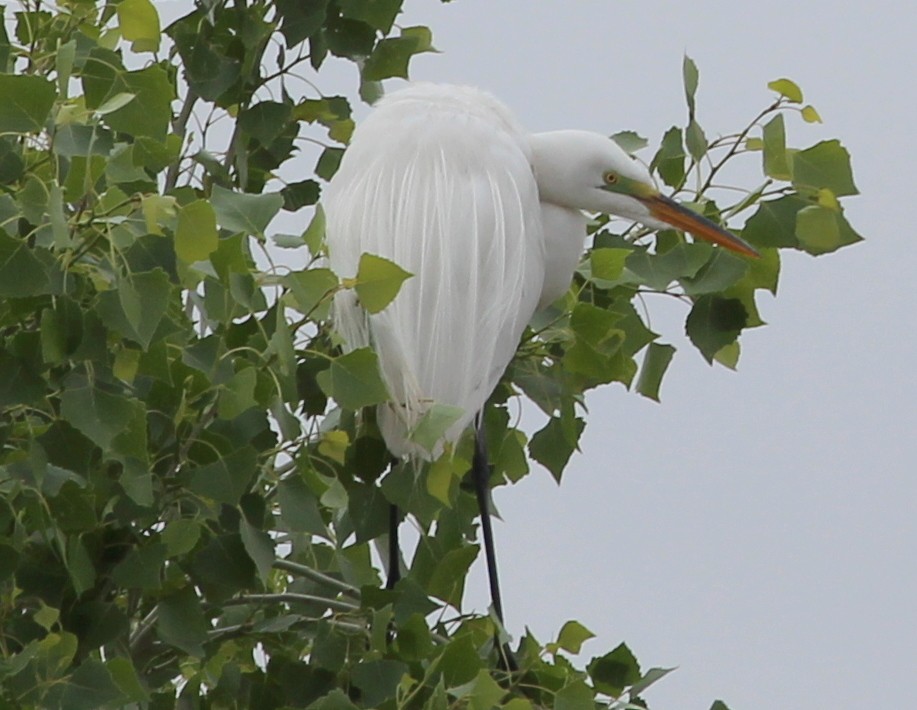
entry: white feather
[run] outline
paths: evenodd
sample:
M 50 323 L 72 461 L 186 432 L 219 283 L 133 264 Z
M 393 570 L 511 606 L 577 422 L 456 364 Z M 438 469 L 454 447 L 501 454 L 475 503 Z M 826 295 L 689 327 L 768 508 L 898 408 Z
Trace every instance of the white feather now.
M 463 412 L 444 438 L 455 441 L 490 395 L 517 348 L 520 337 L 538 303 L 544 283 L 545 256 L 538 194 L 527 136 L 517 125 L 508 110 L 491 96 L 476 89 L 419 84 L 386 97 L 358 129 L 322 202 L 327 214 L 327 240 L 331 266 L 340 277 L 354 277 L 361 253 L 372 253 L 394 261 L 412 274 L 390 306 L 373 316 L 361 309 L 352 290 L 337 294 L 333 313 L 337 329 L 350 349 L 374 346 L 392 402 L 379 408 L 379 424 L 388 446 L 394 455 L 431 456 L 410 441 L 410 433 L 433 402 L 460 408 Z

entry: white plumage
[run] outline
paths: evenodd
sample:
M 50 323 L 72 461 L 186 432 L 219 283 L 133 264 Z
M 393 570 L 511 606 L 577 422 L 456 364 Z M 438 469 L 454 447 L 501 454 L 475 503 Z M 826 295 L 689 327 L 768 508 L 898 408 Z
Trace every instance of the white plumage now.
M 410 433 L 433 402 L 462 409 L 463 413 L 443 438 L 455 441 L 485 403 L 514 354 L 525 327 L 537 308 L 546 306 L 566 291 L 583 250 L 585 220 L 580 210 L 609 212 L 658 227 L 674 224 L 747 254 L 754 251 L 736 238 L 659 195 L 647 170 L 605 136 L 581 131 L 528 134 L 520 128 L 507 108 L 490 95 L 474 88 L 415 83 L 384 98 L 368 118 L 360 124 L 322 200 L 327 217 L 326 237 L 331 267 L 342 278 L 354 277 L 363 252 L 385 257 L 412 273 L 392 303 L 378 314 L 365 313 L 352 289 L 336 293 L 333 311 L 334 324 L 349 349 L 373 346 L 392 401 L 379 407 L 379 425 L 391 453 L 426 458 L 439 453 L 442 441 L 429 453 L 410 441 Z M 653 217 L 664 209 L 664 222 Z
M 349 347 L 374 346 L 393 402 L 380 408 L 379 424 L 390 450 L 396 455 L 430 455 L 407 442 L 410 432 L 432 402 L 461 408 L 465 413 L 448 431 L 447 438 L 456 439 L 486 401 L 513 355 L 521 335 L 539 300 L 544 273 L 544 246 L 538 211 L 538 195 L 525 136 L 506 109 L 491 97 L 473 89 L 419 85 L 387 96 L 360 126 L 324 198 L 331 268 L 342 277 L 354 276 L 361 253 L 368 252 L 391 260 L 414 275 L 405 282 L 394 302 L 379 314 L 368 315 L 361 309 L 352 290 L 339 292 L 334 303 L 335 324 Z

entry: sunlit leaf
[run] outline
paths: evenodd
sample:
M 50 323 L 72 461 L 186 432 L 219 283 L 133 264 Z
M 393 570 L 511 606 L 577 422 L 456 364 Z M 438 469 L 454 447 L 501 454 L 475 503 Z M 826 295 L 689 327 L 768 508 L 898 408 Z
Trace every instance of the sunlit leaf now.
M 801 90 L 797 84 L 791 80 L 786 78 L 779 78 L 768 83 L 768 88 L 778 93 L 792 103 L 801 103 L 803 100 L 803 95 Z
M 377 313 L 382 311 L 397 295 L 402 283 L 412 275 L 390 260 L 371 254 L 365 253 L 360 256 L 354 287 L 361 304 L 369 313 Z
M 781 180 L 789 180 L 792 176 L 787 156 L 786 145 L 785 126 L 782 114 L 778 114 L 763 126 L 763 161 L 765 175 Z
M 153 4 L 148 0 L 123 0 L 116 6 L 121 34 L 127 40 L 132 42 L 132 52 L 154 52 L 158 50 L 160 41 L 160 28 L 159 17 Z
M 578 622 L 572 620 L 565 623 L 559 632 L 556 643 L 562 649 L 574 654 L 578 654 L 584 642 L 595 637 L 595 634 Z

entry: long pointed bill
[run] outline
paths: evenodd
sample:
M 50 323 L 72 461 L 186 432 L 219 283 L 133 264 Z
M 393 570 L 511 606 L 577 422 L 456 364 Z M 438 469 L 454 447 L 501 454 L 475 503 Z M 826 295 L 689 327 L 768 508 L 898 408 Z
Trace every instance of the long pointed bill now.
M 708 219 L 688 209 L 671 199 L 659 194 L 639 198 L 650 210 L 654 217 L 684 231 L 688 232 L 697 237 L 750 257 L 760 257 L 759 253 L 748 243 L 717 225 Z

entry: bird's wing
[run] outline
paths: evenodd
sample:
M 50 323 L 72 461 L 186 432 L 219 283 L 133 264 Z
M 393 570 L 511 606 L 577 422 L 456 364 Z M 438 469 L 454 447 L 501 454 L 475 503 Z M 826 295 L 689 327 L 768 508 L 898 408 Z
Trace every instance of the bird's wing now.
M 392 260 L 414 275 L 404 283 L 397 297 L 384 311 L 370 316 L 361 309 L 352 291 L 338 293 L 334 306 L 335 325 L 350 347 L 374 346 L 392 402 L 380 408 L 379 423 L 391 451 L 397 455 L 430 456 L 408 441 L 411 430 L 434 402 L 462 409 L 464 415 L 448 430 L 446 439 L 456 440 L 492 392 L 518 346 L 519 339 L 538 302 L 544 278 L 544 248 L 537 191 L 523 134 L 504 107 L 487 95 L 472 89 L 421 85 L 390 95 L 359 127 L 323 200 L 327 218 L 327 243 L 332 268 L 342 277 L 354 276 L 361 253 L 368 252 Z

